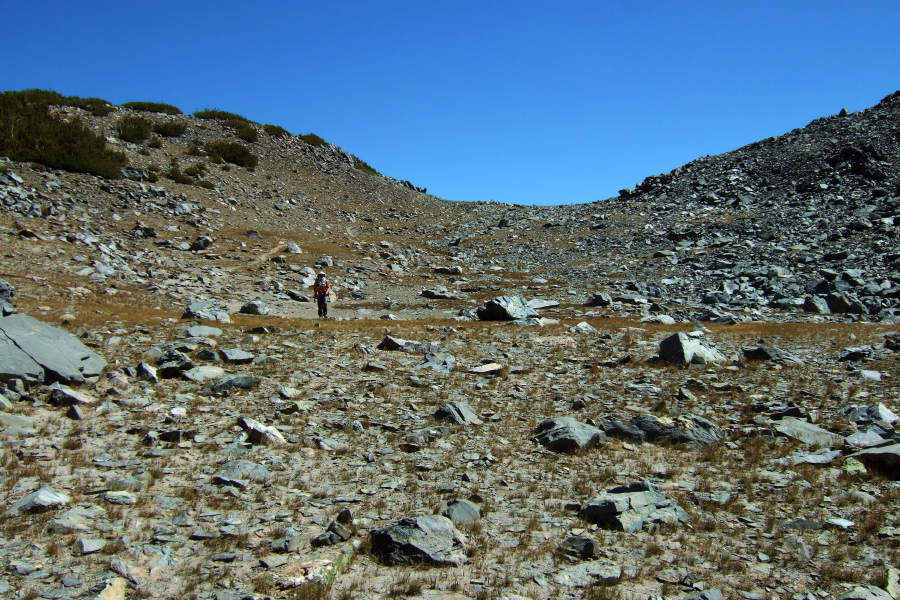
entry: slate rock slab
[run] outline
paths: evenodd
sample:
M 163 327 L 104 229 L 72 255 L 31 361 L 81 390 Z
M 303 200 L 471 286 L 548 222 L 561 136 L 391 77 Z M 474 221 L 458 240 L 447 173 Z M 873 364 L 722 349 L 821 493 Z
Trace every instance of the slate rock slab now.
M 662 359 L 673 363 L 686 365 L 693 364 L 704 364 L 725 362 L 726 358 L 721 352 L 701 337 L 683 333 L 677 333 L 659 342 L 659 355 Z
M 229 374 L 218 378 L 206 386 L 204 390 L 213 395 L 226 395 L 236 389 L 250 389 L 258 383 L 258 380 L 252 376 L 240 374 Z
M 610 585 L 617 583 L 622 575 L 621 567 L 609 561 L 590 561 L 564 568 L 553 575 L 553 580 L 556 584 L 566 587 L 584 588 L 592 584 L 600 583 Z
M 463 425 L 470 424 L 480 424 L 483 422 L 468 403 L 463 401 L 455 401 L 447 404 L 436 411 L 433 416 L 436 420 Z
M 247 302 L 240 308 L 239 312 L 243 314 L 260 315 L 265 315 L 269 314 L 269 309 L 266 303 L 263 299 L 257 298 Z
M 478 505 L 468 500 L 462 499 L 454 499 L 441 504 L 437 512 L 441 515 L 451 520 L 454 525 L 468 524 L 476 522 L 482 518 L 482 510 Z
M 895 444 L 864 450 L 852 456 L 861 462 L 868 468 L 882 473 L 891 480 L 900 481 L 900 444 Z
M 816 446 L 832 448 L 837 448 L 843 446 L 844 442 L 844 438 L 839 435 L 828 431 L 818 426 L 803 420 L 792 417 L 785 417 L 773 425 L 773 429 L 778 435 L 791 438 L 811 446 Z
M 247 434 L 247 440 L 253 444 L 261 444 L 282 445 L 288 443 L 275 426 L 268 426 L 256 420 L 242 416 L 237 423 Z
M 12 378 L 18 378 L 31 383 L 58 381 L 65 383 L 81 383 L 100 376 L 107 367 L 107 362 L 66 331 L 46 324 L 28 315 L 15 314 L 0 318 L 0 380 L 7 381 Z
M 403 519 L 394 525 L 371 532 L 372 549 L 387 565 L 401 565 L 417 563 L 423 563 L 439 566 L 461 566 L 467 562 L 465 536 L 456 528 L 451 520 L 441 515 L 431 515 Z
M 893 600 L 893 597 L 886 591 L 873 585 L 862 585 L 856 587 L 840 596 L 837 600 Z
M 204 299 L 192 303 L 183 313 L 182 318 L 191 318 L 229 323 L 231 322 L 230 316 L 225 310 L 221 308 L 216 300 L 212 299 Z
M 666 441 L 676 444 L 684 444 L 691 448 L 711 445 L 724 438 L 721 429 L 707 419 L 691 414 L 687 414 L 676 417 L 658 417 L 647 414 L 636 416 L 629 425 L 643 432 L 646 440 L 651 442 Z
M 627 532 L 640 531 L 646 523 L 661 523 L 678 524 L 688 522 L 691 517 L 676 503 L 665 496 L 656 485 L 645 481 L 625 486 L 614 487 L 588 502 L 579 513 L 580 517 L 603 528 Z
M 533 318 L 540 318 L 539 314 L 523 297 L 517 296 L 501 296 L 488 301 L 481 307 L 476 310 L 476 314 L 479 319 L 485 321 L 509 321 Z
M 742 352 L 746 359 L 770 362 L 787 366 L 804 366 L 804 361 L 795 355 L 781 348 L 765 346 L 755 346 L 753 347 L 743 347 Z
M 247 487 L 252 482 L 263 483 L 271 478 L 270 472 L 262 465 L 250 461 L 242 460 L 233 460 L 223 464 L 213 477 L 213 482 L 218 484 L 234 486 L 242 489 Z
M 17 516 L 29 512 L 39 512 L 46 509 L 57 508 L 68 504 L 71 500 L 69 495 L 54 490 L 52 487 L 46 486 L 26 496 L 15 503 L 6 511 L 7 516 Z
M 532 439 L 555 452 L 573 452 L 590 448 L 599 445 L 605 444 L 607 440 L 605 433 L 598 428 L 578 421 L 570 417 L 560 417 L 545 420 L 538 425 Z

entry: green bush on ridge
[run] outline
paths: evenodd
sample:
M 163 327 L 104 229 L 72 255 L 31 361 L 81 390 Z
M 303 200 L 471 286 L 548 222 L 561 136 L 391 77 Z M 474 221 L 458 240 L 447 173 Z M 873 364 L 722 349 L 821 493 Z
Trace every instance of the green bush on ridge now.
M 125 116 L 120 119 L 116 125 L 116 129 L 119 139 L 132 143 L 139 143 L 147 140 L 150 136 L 152 129 L 152 124 L 149 120 L 142 117 L 134 116 Z
M 0 93 L 0 155 L 4 155 L 15 161 L 39 163 L 47 167 L 69 171 L 92 174 L 111 179 L 122 177 L 121 169 L 127 162 L 124 153 L 107 149 L 105 138 L 89 128 L 78 119 L 64 120 L 51 113 L 49 107 L 55 105 L 89 107 L 92 112 L 109 104 L 99 99 L 83 99 L 63 96 L 56 92 L 40 90 Z
M 181 110 L 174 106 L 166 103 L 148 102 L 127 102 L 120 105 L 123 107 L 143 112 L 162 113 L 169 115 L 180 115 L 184 113 Z
M 323 146 L 327 144 L 325 140 L 319 136 L 313 133 L 307 134 L 301 134 L 299 137 L 307 143 L 314 146 Z
M 214 162 L 219 162 L 219 160 L 247 168 L 254 168 L 258 163 L 258 158 L 240 143 L 223 141 L 213 141 L 205 144 L 205 150 Z
M 167 137 L 178 137 L 184 134 L 187 129 L 187 125 L 179 121 L 172 120 L 154 121 L 152 129 L 155 134 Z
M 234 120 L 238 120 L 244 122 L 249 122 L 249 120 L 240 115 L 216 109 L 206 109 L 194 112 L 193 116 L 197 118 L 204 119 Z
M 263 125 L 263 129 L 266 133 L 272 137 L 277 138 L 288 136 L 291 133 L 282 127 L 275 125 L 267 124 Z

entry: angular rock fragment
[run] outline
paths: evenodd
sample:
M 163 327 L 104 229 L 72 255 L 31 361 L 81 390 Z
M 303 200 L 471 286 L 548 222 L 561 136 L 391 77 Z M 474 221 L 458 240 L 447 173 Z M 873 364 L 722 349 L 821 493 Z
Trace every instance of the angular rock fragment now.
M 57 381 L 68 384 L 81 383 L 99 377 L 107 367 L 106 361 L 64 330 L 50 326 L 28 315 L 16 314 L 0 318 L 0 380 L 5 381 L 16 378 L 29 382 Z
M 249 375 L 237 374 L 221 376 L 203 388 L 208 393 L 214 395 L 226 395 L 236 389 L 249 389 L 255 386 L 259 380 Z
M 678 524 L 688 522 L 691 517 L 673 501 L 665 496 L 654 484 L 645 481 L 629 485 L 612 488 L 589 502 L 580 510 L 579 517 L 608 529 L 630 532 L 639 531 L 647 523 L 661 523 Z
M 642 431 L 647 441 L 653 442 L 664 440 L 674 444 L 684 444 L 691 448 L 714 444 L 723 438 L 722 432 L 715 424 L 704 418 L 690 414 L 686 414 L 675 417 L 657 417 L 652 414 L 639 415 L 632 420 L 630 425 Z
M 569 417 L 546 419 L 538 425 L 532 439 L 555 452 L 573 452 L 590 448 L 599 445 L 605 444 L 607 440 L 605 433 L 596 427 L 583 423 Z
M 474 410 L 467 402 L 461 401 L 455 401 L 447 404 L 436 411 L 433 416 L 436 420 L 449 422 L 460 425 L 473 424 L 481 424 L 482 422 Z
M 7 516 L 17 516 L 29 512 L 39 512 L 46 509 L 57 508 L 68 504 L 71 500 L 70 496 L 64 493 L 58 492 L 51 487 L 46 486 L 26 496 L 15 503 L 6 511 Z
M 660 342 L 659 347 L 659 355 L 661 359 L 677 364 L 687 365 L 692 364 L 698 364 L 703 365 L 711 363 L 719 363 L 727 360 L 724 355 L 705 340 L 700 335 L 680 333 L 676 333 Z
M 525 299 L 519 296 L 500 296 L 486 302 L 476 310 L 476 314 L 479 319 L 485 321 L 510 321 L 534 318 L 536 319 L 540 317 L 539 313 L 531 307 Z
M 894 444 L 892 445 L 867 449 L 853 455 L 854 458 L 863 463 L 866 467 L 879 472 L 894 481 L 900 481 L 900 444 Z
M 240 308 L 239 312 L 242 314 L 261 315 L 265 315 L 269 314 L 269 309 L 265 301 L 260 298 L 256 298 L 247 302 Z
M 828 431 L 818 426 L 803 420 L 792 417 L 785 417 L 774 424 L 772 428 L 777 434 L 785 437 L 789 437 L 808 445 L 829 448 L 836 448 L 841 447 L 844 443 L 844 438 L 837 434 Z
M 482 510 L 478 505 L 468 500 L 462 499 L 455 499 L 442 503 L 438 508 L 437 513 L 451 520 L 454 525 L 470 524 L 480 520 L 482 516 Z
M 211 299 L 197 301 L 191 304 L 183 313 L 182 318 L 192 318 L 204 320 L 217 321 L 227 323 L 231 322 L 230 316 L 225 310 L 221 308 L 216 300 Z
M 238 425 L 247 433 L 247 440 L 252 444 L 265 444 L 280 445 L 288 443 L 281 433 L 275 427 L 265 425 L 256 420 L 245 417 L 241 417 L 238 421 Z
M 263 466 L 253 462 L 242 460 L 233 460 L 223 464 L 213 477 L 214 484 L 215 483 L 241 488 L 245 488 L 252 482 L 262 483 L 270 479 L 271 475 L 267 469 Z
M 467 562 L 465 536 L 456 528 L 451 520 L 441 514 L 401 519 L 397 524 L 371 532 L 372 551 L 387 565 L 398 565 L 423 563 L 439 566 L 461 566 Z
M 754 347 L 746 347 L 742 348 L 742 352 L 747 360 L 756 360 L 770 362 L 777 364 L 791 366 L 802 366 L 805 364 L 803 360 L 791 353 L 780 348 L 765 346 L 756 346 Z

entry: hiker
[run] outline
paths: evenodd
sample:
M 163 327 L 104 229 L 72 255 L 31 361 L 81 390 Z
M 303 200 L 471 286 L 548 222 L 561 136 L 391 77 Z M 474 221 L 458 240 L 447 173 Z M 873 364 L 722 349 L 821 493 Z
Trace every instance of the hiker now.
M 328 302 L 331 289 L 331 284 L 324 272 L 319 272 L 313 287 L 314 293 L 318 308 L 318 316 L 324 319 L 328 319 Z

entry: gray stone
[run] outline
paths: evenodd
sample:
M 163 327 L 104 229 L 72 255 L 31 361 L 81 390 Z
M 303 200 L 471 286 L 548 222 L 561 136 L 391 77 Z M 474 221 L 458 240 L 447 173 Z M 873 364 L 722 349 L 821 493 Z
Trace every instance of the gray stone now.
M 57 508 L 69 503 L 71 499 L 69 495 L 56 491 L 52 487 L 46 486 L 26 496 L 15 503 L 6 511 L 7 516 L 17 516 L 29 512 L 38 512 L 46 509 Z
M 853 589 L 839 596 L 838 600 L 893 600 L 893 597 L 886 591 L 876 586 L 867 584 L 854 587 Z
M 255 355 L 249 352 L 239 349 L 234 348 L 232 349 L 223 349 L 219 352 L 221 357 L 224 362 L 232 364 L 248 364 L 252 362 L 255 357 Z
M 519 296 L 501 296 L 488 301 L 481 307 L 476 310 L 476 314 L 480 320 L 489 321 L 509 321 L 533 318 L 539 318 L 540 316 L 528 303 L 525 299 Z
M 473 523 L 481 519 L 482 515 L 482 510 L 478 505 L 468 500 L 462 499 L 454 499 L 441 504 L 437 512 L 439 514 L 450 519 L 455 525 L 468 524 Z
M 182 318 L 191 318 L 229 323 L 231 322 L 230 315 L 223 309 L 219 306 L 217 301 L 213 299 L 195 301 L 183 313 Z
M 647 523 L 667 523 L 675 525 L 689 521 L 691 517 L 673 501 L 669 499 L 651 482 L 640 482 L 634 484 L 612 488 L 587 503 L 581 510 L 579 514 L 583 519 L 607 529 L 629 532 L 639 531 Z
M 659 357 L 673 363 L 686 365 L 696 363 L 704 364 L 725 362 L 726 358 L 722 353 L 700 337 L 692 334 L 677 333 L 659 342 Z
M 76 552 L 81 555 L 86 555 L 98 552 L 104 549 L 107 542 L 103 539 L 89 539 L 81 538 L 76 543 Z
M 260 315 L 265 315 L 269 314 L 269 310 L 265 301 L 260 298 L 256 298 L 247 302 L 240 308 L 239 312 L 243 314 Z
M 423 297 L 430 299 L 458 299 L 462 298 L 462 295 L 456 292 L 450 291 L 446 286 L 440 285 L 436 285 L 428 289 L 423 290 L 420 295 Z
M 218 378 L 206 386 L 205 390 L 209 393 L 215 395 L 226 395 L 236 389 L 249 389 L 253 387 L 258 383 L 257 379 L 251 376 L 242 374 L 229 374 Z
M 208 326 L 199 325 L 185 328 L 185 332 L 188 337 L 204 338 L 213 337 L 218 337 L 222 335 L 223 331 L 219 328 Z
M 202 383 L 216 379 L 224 376 L 225 372 L 223 368 L 215 366 L 200 365 L 186 371 L 182 372 L 183 377 L 191 381 Z
M 452 521 L 446 517 L 438 515 L 404 518 L 396 524 L 385 528 L 371 531 L 372 551 L 388 565 L 397 565 L 419 563 L 426 563 L 438 566 L 460 566 L 467 562 L 465 536 L 457 530 Z
M 590 307 L 606 307 L 610 306 L 613 302 L 611 295 L 607 293 L 601 292 L 593 295 L 590 299 L 586 301 L 584 305 Z
M 837 434 L 828 431 L 806 421 L 792 417 L 785 417 L 773 425 L 773 430 L 779 435 L 794 439 L 808 445 L 829 448 L 836 448 L 841 447 L 844 443 L 844 438 Z
M 263 466 L 253 462 L 242 460 L 233 460 L 223 464 L 213 477 L 214 483 L 237 487 L 242 489 L 247 487 L 251 482 L 264 483 L 270 479 L 271 475 L 267 469 Z
M 238 424 L 247 434 L 247 440 L 253 444 L 262 444 L 281 445 L 287 443 L 284 437 L 275 427 L 265 425 L 253 419 L 242 417 L 238 420 Z
M 61 514 L 48 525 L 48 531 L 55 534 L 68 534 L 91 531 L 98 520 L 106 516 L 106 511 L 101 507 L 90 504 L 80 504 L 67 510 Z
M 198 237 L 190 246 L 190 251 L 200 251 L 208 249 L 213 243 L 213 239 L 209 236 L 204 235 Z
M 289 241 L 286 245 L 286 251 L 291 254 L 302 254 L 302 250 L 295 242 Z
M 78 339 L 62 329 L 49 326 L 28 315 L 18 314 L 0 318 L 0 380 L 6 381 L 15 378 L 30 382 L 60 381 L 64 383 L 81 383 L 100 376 L 107 367 L 106 361 L 81 343 Z
M 433 416 L 436 420 L 449 422 L 462 425 L 469 424 L 481 424 L 482 422 L 470 405 L 466 402 L 462 401 L 455 401 L 447 404 L 436 411 Z
M 742 351 L 746 359 L 763 361 L 790 366 L 802 366 L 805 364 L 803 360 L 791 353 L 780 348 L 765 346 L 757 346 L 753 347 L 743 347 Z
M 546 420 L 539 424 L 532 439 L 555 452 L 573 452 L 590 448 L 594 446 L 605 444 L 607 440 L 605 433 L 598 428 L 578 421 L 569 417 L 561 417 Z
M 631 426 L 642 431 L 647 441 L 665 441 L 675 444 L 684 444 L 692 449 L 713 444 L 724 438 L 720 429 L 715 424 L 704 418 L 691 414 L 686 414 L 675 417 L 657 417 L 653 415 L 646 414 L 637 416 L 630 422 Z
M 612 585 L 618 582 L 622 575 L 622 568 L 614 563 L 604 560 L 586 562 L 563 568 L 553 575 L 553 580 L 556 584 L 567 587 L 583 588 L 593 584 Z
M 900 444 L 894 444 L 892 445 L 869 449 L 856 453 L 853 457 L 863 463 L 866 467 L 881 473 L 890 479 L 896 481 L 900 481 Z

